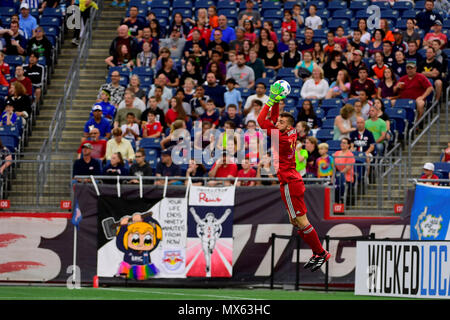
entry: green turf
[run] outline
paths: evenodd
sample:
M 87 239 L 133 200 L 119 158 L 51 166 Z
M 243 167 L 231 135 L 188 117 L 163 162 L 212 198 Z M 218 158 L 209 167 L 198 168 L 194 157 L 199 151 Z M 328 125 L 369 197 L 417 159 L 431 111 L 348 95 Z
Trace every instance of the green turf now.
M 254 300 L 337 300 L 394 300 L 397 298 L 383 297 L 355 296 L 353 292 L 347 291 L 343 292 L 330 291 L 330 292 L 307 290 L 294 291 L 288 290 L 250 289 L 203 289 L 147 288 L 117 287 L 93 288 L 83 287 L 79 289 L 69 289 L 65 287 L 10 286 L 0 286 L 0 300 Z

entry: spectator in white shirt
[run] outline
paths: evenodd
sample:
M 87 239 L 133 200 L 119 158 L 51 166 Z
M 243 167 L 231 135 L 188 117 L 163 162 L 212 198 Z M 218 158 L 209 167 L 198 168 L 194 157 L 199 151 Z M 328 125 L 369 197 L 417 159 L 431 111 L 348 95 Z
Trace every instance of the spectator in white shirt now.
M 309 8 L 309 15 L 305 20 L 305 26 L 310 28 L 314 30 L 321 29 L 322 25 L 322 19 L 318 16 L 316 15 L 317 9 L 316 5 L 312 4 L 311 4 Z
M 324 73 L 322 68 L 318 66 L 315 66 L 312 72 L 312 77 L 305 82 L 302 87 L 301 92 L 301 97 L 304 99 L 324 99 L 329 89 L 329 84 L 324 78 Z

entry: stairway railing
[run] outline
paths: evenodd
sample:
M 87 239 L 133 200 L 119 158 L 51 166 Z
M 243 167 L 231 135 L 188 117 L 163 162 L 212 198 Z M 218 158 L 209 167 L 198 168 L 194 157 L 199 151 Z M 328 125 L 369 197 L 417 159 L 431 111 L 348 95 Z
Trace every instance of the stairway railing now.
M 436 143 L 439 145 L 440 141 L 440 127 L 439 123 L 440 115 L 440 106 L 439 99 L 434 99 L 432 104 L 419 120 L 414 122 L 413 126 L 409 129 L 407 138 L 408 158 L 408 176 L 411 176 L 412 168 L 412 155 L 415 147 L 420 141 L 424 135 L 427 135 L 427 152 L 430 153 L 431 142 Z M 436 123 L 437 137 L 437 141 L 431 141 L 431 130 Z M 423 127 L 424 128 L 420 131 L 419 127 Z
M 103 0 L 97 2 L 99 10 L 91 10 L 89 19 L 84 27 L 78 48 L 77 54 L 72 63 L 64 84 L 64 94 L 60 99 L 56 107 L 55 112 L 48 129 L 48 138 L 44 140 L 37 157 L 39 163 L 37 178 L 37 203 L 39 203 L 50 169 L 50 162 L 53 152 L 58 152 L 59 143 L 62 138 L 62 133 L 65 127 L 66 121 L 66 115 L 69 105 L 72 110 L 72 105 L 79 85 L 80 73 L 81 67 L 85 65 L 89 52 L 92 41 L 92 33 L 95 25 L 96 26 L 103 7 Z

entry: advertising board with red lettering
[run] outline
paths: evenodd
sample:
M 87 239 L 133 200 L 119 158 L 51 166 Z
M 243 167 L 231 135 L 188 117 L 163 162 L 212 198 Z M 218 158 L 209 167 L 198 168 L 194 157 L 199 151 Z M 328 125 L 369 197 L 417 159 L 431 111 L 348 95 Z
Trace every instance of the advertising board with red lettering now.
M 233 217 L 235 194 L 235 186 L 214 188 L 198 186 L 192 186 L 189 193 L 187 241 L 186 260 L 186 276 L 191 277 L 232 277 L 233 251 Z

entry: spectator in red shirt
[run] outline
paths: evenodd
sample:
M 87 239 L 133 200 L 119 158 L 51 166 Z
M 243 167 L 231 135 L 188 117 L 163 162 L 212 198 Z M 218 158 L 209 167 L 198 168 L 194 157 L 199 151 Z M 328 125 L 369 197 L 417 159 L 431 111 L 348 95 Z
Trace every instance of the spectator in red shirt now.
M 91 153 L 91 157 L 95 159 L 104 160 L 105 158 L 107 141 L 103 139 L 100 139 L 100 132 L 98 128 L 92 128 L 89 132 L 89 137 L 84 141 L 81 144 L 77 151 L 79 160 L 81 157 L 83 145 L 87 143 L 90 143 L 93 148 Z
M 15 78 L 11 79 L 10 83 L 12 84 L 13 82 L 18 81 L 25 87 L 27 95 L 31 97 L 33 93 L 32 90 L 32 84 L 31 79 L 25 76 L 24 75 L 24 71 L 23 66 L 17 66 L 15 70 Z
M 142 134 L 143 138 L 159 138 L 161 135 L 162 131 L 162 127 L 160 121 L 156 121 L 157 113 L 153 110 L 149 110 L 147 116 L 148 122 L 142 122 Z
M 423 168 L 424 172 L 424 174 L 419 178 L 422 179 L 439 179 L 439 177 L 433 173 L 434 171 L 434 164 L 430 163 L 425 163 Z M 439 185 L 439 183 L 437 182 L 424 182 L 425 184 L 432 185 Z
M 288 32 L 292 34 L 294 38 L 296 35 L 296 26 L 297 24 L 295 20 L 293 20 L 292 12 L 288 9 L 285 9 L 284 12 L 284 20 L 283 20 L 281 28 L 282 28 L 282 33 L 284 32 Z
M 4 75 L 9 75 L 10 73 L 10 65 L 5 62 L 4 61 L 4 57 L 5 57 L 4 53 L 0 51 L 0 72 Z
M 359 97 L 359 93 L 361 90 L 365 90 L 368 94 L 370 98 L 374 98 L 376 93 L 376 89 L 374 81 L 372 79 L 368 78 L 368 69 L 365 67 L 363 67 L 359 69 L 358 74 L 358 78 L 353 80 L 351 84 L 350 91 L 350 98 L 357 98 Z
M 235 162 L 234 158 L 228 156 L 224 152 L 223 156 L 218 159 L 214 164 L 208 174 L 209 177 L 222 178 L 233 178 L 237 177 L 238 173 L 238 168 Z M 232 183 L 233 180 L 212 180 L 208 181 L 208 186 L 216 186 L 222 184 L 228 186 Z
M 243 159 L 241 165 L 242 169 L 238 171 L 237 177 L 240 178 L 252 178 L 256 177 L 256 170 L 252 168 L 249 159 L 246 157 L 247 158 Z M 256 181 L 242 180 L 238 180 L 237 182 L 237 186 L 254 186 L 256 185 Z
M 426 100 L 426 99 L 433 91 L 433 87 L 428 79 L 422 74 L 417 72 L 417 68 L 415 60 L 409 60 L 406 66 L 406 70 L 407 74 L 399 79 L 397 83 L 394 87 L 394 92 L 399 92 L 399 99 L 412 99 L 416 100 L 417 120 L 418 120 L 423 116 Z
M 188 117 L 182 105 L 182 101 L 178 98 L 173 96 L 170 100 L 169 109 L 166 113 L 165 116 L 166 123 L 169 125 L 173 123 L 175 120 L 180 119 L 186 121 L 188 120 Z

